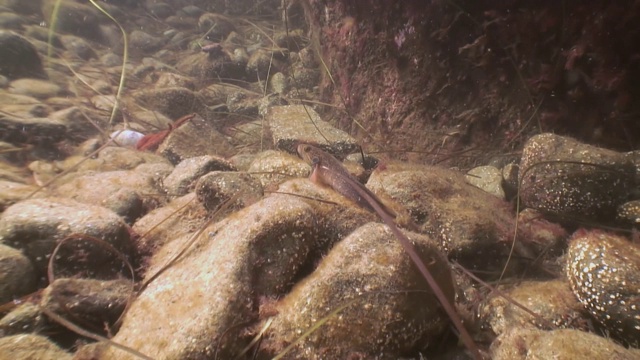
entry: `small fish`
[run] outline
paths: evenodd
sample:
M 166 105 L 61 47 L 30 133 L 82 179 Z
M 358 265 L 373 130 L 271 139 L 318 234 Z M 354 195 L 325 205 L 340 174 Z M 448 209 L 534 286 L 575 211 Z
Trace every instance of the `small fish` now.
M 396 218 L 396 213 L 382 202 L 377 196 L 364 186 L 352 175 L 348 172 L 338 160 L 331 155 L 318 148 L 308 144 L 301 144 L 297 147 L 297 151 L 300 157 L 312 166 L 313 171 L 310 177 L 311 181 L 332 188 L 337 192 L 354 202 L 361 207 L 375 213 L 375 209 L 370 203 L 371 200 L 375 201 L 387 215 L 394 219 Z M 359 187 L 361 191 L 357 191 L 355 187 Z M 363 191 L 367 196 L 361 195 Z
M 383 204 L 383 202 L 363 185 L 344 168 L 340 162 L 331 155 L 318 148 L 308 144 L 300 144 L 297 148 L 298 155 L 313 167 L 310 180 L 316 183 L 331 187 L 337 192 L 353 201 L 360 206 L 376 213 L 389 228 L 398 240 L 414 264 L 427 282 L 429 286 L 458 331 L 460 337 L 471 353 L 474 359 L 481 360 L 483 357 L 478 347 L 465 327 L 453 304 L 454 298 L 453 291 L 453 284 L 444 284 L 449 291 L 444 291 L 428 269 L 408 237 L 401 232 L 394 221 L 395 213 Z

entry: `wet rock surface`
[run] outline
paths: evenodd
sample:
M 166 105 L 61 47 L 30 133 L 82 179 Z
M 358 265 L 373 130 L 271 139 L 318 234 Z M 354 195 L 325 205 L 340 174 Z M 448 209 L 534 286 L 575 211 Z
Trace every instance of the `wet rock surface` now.
M 385 170 L 375 171 L 366 185 L 376 193 L 385 195 L 406 208 L 413 222 L 415 222 L 421 231 L 428 234 L 438 241 L 443 250 L 469 268 L 480 266 L 486 269 L 492 266 L 502 267 L 509 250 L 507 245 L 513 234 L 513 216 L 506 202 L 471 185 L 467 184 L 462 174 L 445 168 L 407 165 L 388 166 Z
M 288 288 L 313 247 L 316 237 L 315 215 L 311 207 L 302 201 L 292 197 L 284 199 L 271 197 L 246 208 L 204 231 L 199 240 L 180 262 L 168 269 L 145 289 L 131 307 L 120 330 L 114 340 L 135 348 L 155 358 L 211 356 L 217 351 L 220 355 L 238 353 L 251 339 L 239 335 L 241 329 L 229 330 L 235 324 L 257 319 L 257 314 L 252 311 L 261 296 L 276 296 Z M 153 274 L 173 256 L 180 245 L 190 237 L 186 236 L 176 240 L 163 248 L 152 259 L 148 274 Z M 216 350 L 212 344 L 224 337 L 233 340 L 222 342 Z M 121 353 L 110 350 L 107 356 L 123 358 Z M 160 342 L 149 342 L 150 336 Z
M 95 328 L 103 328 L 107 325 L 113 325 L 117 320 L 124 310 L 133 292 L 133 285 L 131 281 L 125 280 L 102 281 L 89 279 L 62 279 L 57 279 L 44 290 L 40 304 L 44 308 L 61 316 L 79 319 L 87 326 Z
M 571 236 L 567 256 L 567 277 L 576 296 L 598 321 L 602 323 L 608 331 L 636 347 L 639 345 L 640 331 L 640 247 L 624 238 L 613 234 L 597 230 L 579 230 Z
M 344 132 L 333 127 L 321 119 L 319 115 L 311 108 L 298 105 L 292 105 L 288 106 L 280 106 L 272 107 L 269 112 L 266 119 L 273 137 L 274 143 L 277 148 L 287 151 L 291 153 L 295 153 L 295 148 L 299 142 L 315 144 L 319 147 L 328 152 L 335 154 L 339 154 L 343 157 L 357 149 L 357 143 L 353 138 Z
M 565 360 L 584 358 L 604 360 L 614 358 L 629 360 L 636 359 L 640 356 L 640 352 L 636 349 L 627 349 L 604 338 L 582 331 L 566 329 L 551 331 L 545 331 L 534 329 L 518 329 L 501 335 L 492 345 L 492 358 L 498 360 L 526 359 L 530 358 L 545 359 L 552 358 Z
M 222 171 L 231 171 L 235 170 L 233 166 L 223 158 L 218 158 L 208 155 L 203 156 L 188 158 L 177 165 L 171 174 L 164 179 L 163 183 L 166 191 L 170 194 L 177 196 L 185 195 L 189 190 L 193 188 L 197 179 L 210 172 L 219 170 Z
M 0 337 L 0 357 L 7 358 L 37 359 L 48 360 L 71 360 L 73 355 L 65 351 L 54 343 L 49 340 L 44 336 L 32 334 L 20 334 L 3 337 Z
M 8 246 L 0 244 L 0 303 L 5 303 L 34 291 L 36 288 L 36 274 L 30 260 L 20 251 Z
M 405 126 L 408 135 L 428 139 L 429 149 L 398 153 L 393 135 L 402 119 L 414 117 L 400 109 L 416 99 L 398 99 L 395 84 L 373 102 L 357 103 L 366 86 L 353 87 L 325 72 L 341 60 L 319 57 L 300 2 L 290 2 L 282 15 L 279 1 L 110 1 L 101 5 L 123 25 L 129 40 L 124 87 L 117 98 L 125 48 L 119 28 L 90 3 L 62 0 L 53 37 L 39 22 L 49 23 L 56 1 L 4 2 L 0 22 L 0 53 L 0 314 L 0 355 L 63 359 L 70 356 L 42 337 L 9 335 L 42 332 L 71 352 L 84 341 L 43 314 L 43 307 L 70 320 L 84 318 L 98 334 L 117 319 L 130 290 L 128 270 L 113 250 L 88 239 L 103 239 L 134 264 L 138 290 L 121 328 L 111 328 L 113 339 L 155 358 L 249 358 L 243 351 L 265 358 L 430 358 L 448 352 L 461 353 L 439 304 L 379 216 L 330 189 L 304 178 L 314 169 L 294 155 L 296 144 L 309 141 L 345 161 L 344 166 L 395 211 L 397 223 L 403 226 L 453 303 L 461 310 L 472 297 L 461 297 L 460 285 L 473 289 L 486 332 L 472 334 L 484 349 L 491 344 L 495 358 L 517 358 L 529 350 L 543 359 L 556 349 L 568 358 L 600 356 L 605 350 L 622 358 L 634 352 L 619 349 L 609 338 L 597 337 L 592 348 L 568 349 L 564 342 L 592 341 L 590 322 L 597 318 L 598 331 L 637 347 L 636 245 L 612 234 L 581 245 L 581 233 L 575 234 L 564 259 L 569 227 L 553 221 L 547 214 L 637 224 L 635 184 L 638 154 L 613 152 L 547 133 L 533 138 L 524 150 L 518 173 L 516 152 L 488 163 L 503 167 L 503 175 L 488 165 L 466 172 L 434 166 L 394 163 L 389 156 L 430 162 L 432 152 L 447 152 L 476 132 L 455 127 L 440 141 Z M 500 296 L 476 289 L 478 284 L 450 273 L 445 257 L 459 262 L 489 280 L 524 274 L 526 279 L 500 289 L 539 315 L 531 316 Z M 136 358 L 133 354 L 99 343 L 78 350 L 76 358 Z M 370 110 L 384 125 L 382 135 L 372 137 L 351 113 L 357 107 Z M 423 66 L 402 51 L 401 36 L 390 41 L 401 73 Z M 367 26 L 348 17 L 333 25 L 335 34 L 350 39 Z M 52 261 L 56 281 L 50 285 L 44 275 L 54 248 L 64 241 Z M 438 115 L 438 123 L 476 114 L 472 111 L 458 115 L 447 110 Z M 452 91 L 444 82 L 423 92 L 435 95 Z M 340 99 L 333 115 L 328 117 L 327 96 Z M 518 176 L 522 179 L 521 204 L 506 203 L 517 194 Z M 29 347 L 52 351 L 51 355 L 22 352 Z M 562 332 L 554 327 L 571 327 L 585 331 Z M 140 139 L 151 139 L 152 147 L 141 148 Z M 288 17 L 289 32 L 285 31 L 280 17 Z M 176 120 L 196 114 L 180 127 Z M 376 153 L 360 154 L 358 143 L 368 150 Z M 393 74 L 382 71 L 386 85 Z M 262 336 L 258 346 L 245 347 Z M 350 52 L 361 48 L 353 41 Z
M 314 272 L 274 305 L 277 314 L 273 318 L 264 343 L 265 352 L 271 356 L 278 354 L 288 345 L 295 344 L 286 355 L 292 358 L 319 358 L 318 354 L 331 358 L 347 358 L 351 356 L 387 358 L 399 353 L 412 352 L 434 340 L 443 330 L 445 326 L 438 302 L 393 235 L 381 224 L 369 223 L 357 229 L 333 248 Z M 413 234 L 412 238 L 418 251 L 449 299 L 453 300 L 453 285 L 450 272 L 433 240 L 421 235 Z M 300 340 L 301 332 L 311 328 L 320 321 L 326 321 L 321 329 Z M 327 309 L 340 309 L 335 314 Z
M 524 147 L 519 174 L 523 204 L 545 212 L 573 218 L 589 218 L 600 221 L 610 221 L 615 218 L 616 208 L 627 200 L 635 182 L 635 168 L 624 154 L 580 143 L 572 139 L 551 134 L 543 134 L 532 137 Z
M 102 207 L 84 204 L 72 200 L 60 198 L 43 198 L 26 200 L 13 205 L 5 210 L 0 217 L 0 243 L 22 250 L 32 262 L 36 270 L 41 274 L 45 271 L 51 254 L 57 243 L 69 236 L 77 234 L 97 238 L 109 243 L 126 254 L 131 248 L 129 236 L 126 226 L 122 219 L 114 213 Z M 101 267 L 106 265 L 113 260 L 103 249 L 95 246 L 88 245 L 76 249 L 63 251 L 59 255 L 68 258 L 83 257 L 83 261 L 91 265 L 88 271 L 97 274 L 110 270 Z M 73 272 L 73 265 L 68 270 Z
M 499 335 L 506 333 L 515 328 L 536 328 L 540 329 L 571 328 L 586 330 L 586 326 L 577 322 L 584 318 L 584 309 L 578 300 L 574 297 L 568 282 L 560 280 L 528 282 L 519 284 L 510 290 L 502 289 L 509 299 L 496 294 L 491 296 L 481 310 L 480 317 L 489 324 L 493 332 Z M 538 316 L 534 316 L 512 303 L 511 298 L 517 302 Z

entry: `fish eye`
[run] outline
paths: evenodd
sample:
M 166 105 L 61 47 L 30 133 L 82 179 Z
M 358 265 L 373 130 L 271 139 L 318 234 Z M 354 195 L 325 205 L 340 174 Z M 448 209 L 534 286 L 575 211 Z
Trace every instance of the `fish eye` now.
M 320 160 L 319 157 L 315 156 L 311 158 L 311 161 L 313 165 L 317 165 L 318 164 Z

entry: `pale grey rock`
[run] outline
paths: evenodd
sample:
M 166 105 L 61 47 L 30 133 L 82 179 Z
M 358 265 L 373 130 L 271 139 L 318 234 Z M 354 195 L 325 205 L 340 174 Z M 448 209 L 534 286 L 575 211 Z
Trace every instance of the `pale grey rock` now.
M 488 193 L 493 195 L 501 199 L 505 199 L 505 193 L 502 187 L 502 174 L 498 168 L 491 166 L 481 166 L 469 170 L 465 176 L 465 178 L 468 183 L 481 189 Z

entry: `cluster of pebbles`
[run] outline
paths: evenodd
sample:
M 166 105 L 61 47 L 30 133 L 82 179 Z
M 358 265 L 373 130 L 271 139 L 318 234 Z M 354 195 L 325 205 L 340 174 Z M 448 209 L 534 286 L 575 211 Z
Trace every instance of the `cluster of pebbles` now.
M 640 327 L 640 247 L 635 232 L 593 229 L 601 225 L 634 228 L 640 216 L 634 197 L 638 165 L 636 153 L 617 153 L 551 134 L 541 134 L 528 140 L 519 163 L 499 168 L 483 166 L 464 173 L 440 167 L 386 161 L 373 170 L 371 158 L 353 155 L 359 147 L 352 137 L 327 123 L 312 107 L 300 105 L 315 96 L 322 72 L 301 26 L 301 9 L 294 4 L 288 10 L 290 31 L 283 30 L 278 2 L 221 1 L 131 2 L 123 1 L 100 4 L 127 30 L 130 55 L 125 66 L 126 84 L 115 111 L 124 45 L 118 27 L 92 5 L 68 0 L 60 1 L 52 37 L 47 28 L 55 1 L 5 1 L 0 6 L 0 284 L 0 358 L 137 358 L 133 352 L 75 334 L 59 317 L 152 358 L 230 358 L 247 354 L 267 359 L 287 351 L 286 358 L 393 358 L 464 350 L 452 344 L 443 350 L 429 346 L 445 339 L 449 324 L 432 293 L 389 230 L 372 215 L 334 192 L 307 180 L 311 168 L 295 155 L 295 144 L 313 142 L 340 158 L 348 169 L 418 227 L 407 233 L 444 290 L 458 293 L 457 304 L 479 345 L 497 359 L 551 358 L 639 358 Z M 503 274 L 509 280 L 495 292 L 481 291 L 445 261 L 444 257 L 481 274 Z M 143 136 L 159 134 L 156 151 L 135 149 Z M 196 114 L 180 127 L 171 127 L 172 122 L 188 114 Z M 249 12 L 276 21 L 252 20 L 242 15 Z M 511 199 L 516 188 L 520 199 L 517 215 Z

